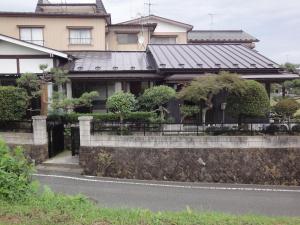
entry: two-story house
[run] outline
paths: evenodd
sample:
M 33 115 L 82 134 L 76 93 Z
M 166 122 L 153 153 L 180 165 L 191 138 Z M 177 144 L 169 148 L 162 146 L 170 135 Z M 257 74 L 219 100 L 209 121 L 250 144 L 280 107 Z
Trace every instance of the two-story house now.
M 157 84 L 166 84 L 178 89 L 187 82 L 206 73 L 216 74 L 223 70 L 239 73 L 246 79 L 254 79 L 265 83 L 268 91 L 272 82 L 281 82 L 285 80 L 298 78 L 300 76 L 282 74 L 279 65 L 252 49 L 257 39 L 242 31 L 236 32 L 230 31 L 193 31 L 193 26 L 188 24 L 152 15 L 116 24 L 112 24 L 110 15 L 106 10 L 101 0 L 98 0 L 94 3 L 58 4 L 45 0 L 38 0 L 35 12 L 0 12 L 0 83 L 4 84 L 13 83 L 16 78 L 27 72 L 42 74 L 39 64 L 48 64 L 49 68 L 54 67 L 62 67 L 68 69 L 70 81 L 66 88 L 68 97 L 77 97 L 86 91 L 98 91 L 99 96 L 94 103 L 94 111 L 105 111 L 105 103 L 108 97 L 118 90 L 129 91 L 138 96 L 144 89 Z M 51 101 L 52 86 L 49 82 L 47 94 Z

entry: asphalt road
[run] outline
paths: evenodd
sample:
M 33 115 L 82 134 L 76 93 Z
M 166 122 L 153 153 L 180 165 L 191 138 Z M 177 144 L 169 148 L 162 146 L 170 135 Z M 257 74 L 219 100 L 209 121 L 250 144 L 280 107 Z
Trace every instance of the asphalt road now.
M 247 185 L 211 184 L 193 183 L 159 182 L 146 181 L 126 180 L 100 178 L 90 177 L 60 173 L 40 173 L 35 175 L 42 185 L 46 185 L 56 192 L 71 194 L 83 194 L 96 201 L 99 205 L 107 207 L 128 208 L 140 208 L 149 209 L 155 211 L 176 211 L 185 210 L 187 206 L 195 210 L 204 211 L 216 211 L 235 214 L 256 214 L 274 216 L 300 216 L 300 187 L 265 186 Z

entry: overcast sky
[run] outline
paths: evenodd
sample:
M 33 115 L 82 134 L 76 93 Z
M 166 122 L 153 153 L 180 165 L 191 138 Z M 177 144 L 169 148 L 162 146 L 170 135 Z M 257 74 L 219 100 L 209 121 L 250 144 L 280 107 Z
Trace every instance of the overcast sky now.
M 261 41 L 257 45 L 257 49 L 263 54 L 279 63 L 289 61 L 295 63 L 300 63 L 300 0 L 232 0 L 152 0 L 153 5 L 151 13 L 164 17 L 184 22 L 193 25 L 195 29 L 211 29 L 211 18 L 208 14 L 214 14 L 213 29 L 242 29 L 256 37 Z M 144 2 L 149 0 L 103 0 L 107 10 L 112 16 L 113 23 L 133 18 L 140 14 L 145 15 L 146 9 Z M 34 10 L 37 0 L 0 0 L 0 11 L 30 11 Z M 67 2 L 93 2 L 93 0 L 67 0 Z M 66 0 L 49 0 L 52 2 L 60 2 Z

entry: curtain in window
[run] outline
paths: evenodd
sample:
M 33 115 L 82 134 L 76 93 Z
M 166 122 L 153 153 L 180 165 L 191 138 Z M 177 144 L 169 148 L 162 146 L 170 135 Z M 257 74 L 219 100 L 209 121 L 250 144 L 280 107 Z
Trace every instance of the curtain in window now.
M 70 30 L 70 44 L 91 44 L 91 30 L 85 29 L 74 29 Z
M 32 40 L 31 35 L 31 29 L 27 28 L 21 28 L 20 31 L 20 36 L 21 40 L 27 41 L 31 41 Z
M 70 30 L 70 44 L 78 44 L 80 43 L 80 39 L 81 35 L 80 34 L 80 30 Z
M 44 45 L 43 36 L 43 30 L 39 28 L 33 28 L 32 31 L 32 43 L 40 45 Z
M 84 44 L 90 44 L 91 42 L 91 34 L 90 30 L 81 30 L 81 41 L 82 39 L 81 43 Z
M 43 30 L 42 28 L 21 28 L 20 31 L 20 36 L 21 40 L 22 40 L 36 44 L 40 45 L 44 45 Z

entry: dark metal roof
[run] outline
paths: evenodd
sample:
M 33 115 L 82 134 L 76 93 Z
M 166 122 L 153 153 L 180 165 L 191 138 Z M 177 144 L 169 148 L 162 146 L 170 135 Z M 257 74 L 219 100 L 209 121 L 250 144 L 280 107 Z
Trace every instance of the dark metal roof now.
M 272 81 L 270 80 L 278 81 L 282 81 L 298 79 L 300 78 L 300 76 L 296 74 L 288 74 L 282 73 L 284 74 L 241 74 L 241 76 L 243 79 L 247 79 L 261 81 Z M 193 80 L 199 77 L 207 76 L 207 74 L 173 74 L 175 75 L 171 75 L 165 78 L 165 80 L 167 83 L 186 82 Z
M 164 76 L 159 75 L 155 73 L 142 73 L 144 72 L 136 73 L 128 73 L 130 72 L 124 73 L 86 73 L 82 72 L 84 73 L 72 73 L 68 75 L 69 78 L 76 79 L 84 79 L 86 78 L 91 79 L 116 80 L 114 79 L 133 80 L 163 80 L 164 78 Z
M 220 42 L 227 43 L 247 43 L 258 42 L 259 40 L 251 35 L 247 33 L 242 30 L 195 30 L 188 33 L 188 41 L 191 43 L 209 43 L 207 42 L 216 43 Z
M 258 69 L 272 69 L 277 70 L 279 69 L 279 65 L 267 58 L 263 56 L 256 51 L 248 48 L 240 44 L 189 44 L 187 45 L 149 45 L 148 50 L 152 55 L 156 63 L 157 68 L 160 70 L 180 70 L 184 71 L 193 70 L 198 71 L 207 69 L 226 70 L 236 70 L 236 71 L 252 69 L 258 71 Z
M 50 1 L 46 0 L 38 0 L 35 11 L 37 13 L 43 13 L 43 7 L 46 6 L 66 6 L 70 7 L 75 6 L 95 6 L 96 8 L 96 12 L 94 13 L 106 15 L 107 13 L 107 12 L 102 1 L 103 0 L 96 0 L 95 3 L 51 3 Z
M 147 55 L 146 52 L 121 52 L 105 51 L 85 52 L 78 52 L 67 52 L 71 55 L 76 58 L 73 63 L 70 64 L 68 69 L 72 72 L 95 72 L 99 73 L 104 72 L 118 72 L 131 71 L 131 72 L 140 71 L 138 72 L 145 71 L 152 72 L 156 70 L 151 63 L 151 59 L 147 59 Z

